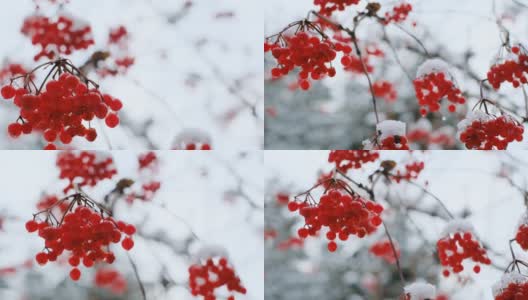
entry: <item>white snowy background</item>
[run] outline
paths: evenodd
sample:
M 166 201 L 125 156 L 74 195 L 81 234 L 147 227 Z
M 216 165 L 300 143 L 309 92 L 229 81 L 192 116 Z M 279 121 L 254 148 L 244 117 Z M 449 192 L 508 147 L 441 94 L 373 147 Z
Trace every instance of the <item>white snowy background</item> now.
M 248 292 L 246 296 L 236 294 L 236 299 L 247 300 L 263 300 L 263 241 L 262 237 L 263 217 L 262 156 L 249 153 L 224 153 L 216 151 L 196 153 L 157 152 L 161 162 L 159 178 L 163 185 L 151 204 L 136 203 L 130 206 L 122 201 L 115 207 L 115 218 L 138 225 L 138 231 L 150 235 L 160 234 L 177 245 L 190 234 L 186 222 L 201 240 L 191 245 L 191 252 L 196 251 L 202 246 L 219 245 L 227 249 L 230 259 Z M 35 206 L 42 192 L 55 193 L 61 190 L 68 182 L 58 180 L 58 171 L 55 165 L 55 154 L 43 151 L 2 151 L 0 157 L 2 190 L 0 198 L 0 215 L 5 218 L 4 227 L 0 234 L 0 268 L 21 264 L 42 249 L 41 239 L 25 231 L 24 225 L 36 210 Z M 198 299 L 190 295 L 185 285 L 173 287 L 166 292 L 161 290 L 158 275 L 164 264 L 172 281 L 182 284 L 188 281 L 189 258 L 175 255 L 169 248 L 155 242 L 136 237 L 134 247 L 130 253 L 138 268 L 139 274 L 147 289 L 148 299 Z M 72 294 L 64 299 L 75 297 L 76 288 L 93 286 L 93 270 L 81 267 L 82 279 L 75 284 L 68 277 L 70 267 L 51 262 L 43 267 L 36 265 L 30 270 L 23 270 L 12 276 L 3 277 L 7 286 L 0 288 L 0 299 L 26 299 L 30 291 L 41 291 L 42 296 L 53 294 L 55 289 L 64 279 Z M 116 178 L 137 178 L 137 152 L 125 151 L 113 151 L 113 156 L 119 173 Z M 133 299 L 138 299 L 138 286 L 124 251 L 119 246 L 113 247 L 117 259 L 113 266 L 127 276 L 128 284 Z M 115 186 L 116 180 L 106 180 L 94 188 L 84 188 L 88 194 L 99 200 Z M 27 276 L 29 272 L 42 275 L 32 287 Z M 247 199 L 236 193 L 239 187 Z M 168 209 L 159 208 L 164 203 Z M 248 201 L 252 201 L 256 209 Z
M 495 251 L 503 255 L 492 260 L 497 265 L 505 269 L 510 260 L 508 244 L 508 240 L 514 237 L 515 231 L 521 216 L 526 209 L 522 195 L 504 179 L 498 179 L 497 174 L 502 170 L 506 170 L 517 185 L 525 190 L 528 185 L 528 161 L 524 152 L 518 151 L 498 152 L 442 151 L 432 151 L 424 154 L 414 154 L 425 162 L 425 168 L 416 182 L 423 184 L 428 183 L 428 190 L 440 198 L 455 215 L 466 209 L 473 212 L 468 220 L 475 226 L 478 235 Z M 327 162 L 328 151 L 276 151 L 265 152 L 266 177 L 279 179 L 286 190 L 292 191 L 292 195 L 305 191 L 313 186 L 320 170 L 329 171 L 333 167 Z M 479 275 L 465 273 L 463 277 L 470 279 L 464 287 L 452 277 L 445 279 L 438 273 L 441 283 L 437 290 L 445 292 L 454 300 L 473 299 L 492 299 L 491 286 L 499 280 L 503 272 L 485 265 Z M 446 222 L 416 213 L 411 213 L 413 220 L 423 231 L 430 242 L 435 243 L 445 226 Z M 324 238 L 309 238 L 305 245 L 309 260 L 318 261 L 322 251 L 326 251 L 326 243 Z M 357 181 L 367 183 L 366 177 L 380 165 L 372 163 L 357 171 L 349 171 L 348 174 Z M 383 151 L 380 159 L 391 159 L 397 162 L 406 162 L 410 153 L 402 151 Z M 421 193 L 414 188 L 409 187 L 396 190 L 392 193 L 399 193 L 399 199 L 412 201 Z M 340 246 L 347 254 L 365 241 L 357 239 L 351 239 Z M 514 244 L 515 253 L 526 261 L 528 254 Z M 425 203 L 435 204 L 434 200 L 428 197 Z M 379 192 L 378 200 L 383 199 L 385 192 Z M 286 218 L 294 218 L 294 214 L 285 214 Z
M 140 149 L 148 146 L 137 134 L 142 128 L 145 121 L 152 119 L 154 123 L 146 133 L 157 149 L 169 149 L 176 135 L 186 128 L 198 128 L 208 133 L 212 137 L 213 148 L 257 149 L 262 147 L 263 70 L 261 43 L 263 15 L 260 1 L 223 0 L 215 1 L 200 0 L 192 2 L 190 9 L 178 17 L 186 0 L 122 0 L 92 1 L 72 0 L 63 8 L 67 12 L 90 23 L 96 44 L 87 50 L 77 52 L 70 57 L 75 64 L 83 64 L 95 50 L 99 50 L 105 45 L 109 29 L 123 24 L 129 31 L 131 36 L 129 48 L 131 55 L 135 56 L 136 62 L 127 75 L 99 80 L 102 90 L 122 100 L 124 106 L 123 110 L 136 132 L 124 127 L 112 129 L 105 127 L 94 144 L 83 141 L 74 142 L 73 147 L 84 149 Z M 34 12 L 33 0 L 10 1 L 2 0 L 0 35 L 4 38 L 0 48 L 0 60 L 22 63 L 29 67 L 36 66 L 32 59 L 38 49 L 19 32 L 24 18 Z M 25 137 L 15 141 L 7 137 L 7 124 L 14 121 L 18 116 L 11 103 L 0 103 L 0 149 L 38 149 L 41 138 Z M 47 15 L 54 15 L 58 8 L 44 5 L 42 11 Z M 229 15 L 233 17 L 216 17 Z

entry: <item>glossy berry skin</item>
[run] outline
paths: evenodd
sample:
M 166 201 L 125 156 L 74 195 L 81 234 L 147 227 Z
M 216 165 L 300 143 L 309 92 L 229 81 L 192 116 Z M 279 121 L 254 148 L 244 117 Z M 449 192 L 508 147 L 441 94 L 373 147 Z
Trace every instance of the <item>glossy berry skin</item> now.
M 34 231 L 38 230 L 38 223 L 36 221 L 32 220 L 26 222 L 25 227 L 27 231 L 31 233 L 32 232 L 36 232 Z
M 4 99 L 9 99 L 13 98 L 16 94 L 16 90 L 13 86 L 9 85 L 2 87 L 2 89 L 0 91 L 1 94 Z
M 336 168 L 341 171 L 345 173 L 351 169 L 357 169 L 361 168 L 364 164 L 375 161 L 379 158 L 379 154 L 377 151 L 361 150 L 333 150 L 329 152 L 328 162 L 335 163 Z
M 456 105 L 465 103 L 466 101 L 461 92 L 450 79 L 446 78 L 446 76 L 442 71 L 437 73 L 430 73 L 415 79 L 414 82 L 414 86 L 419 105 L 422 107 L 420 111 L 422 115 L 426 115 L 428 111 L 435 112 L 440 110 L 440 101 L 445 98 L 451 103 L 449 109 L 450 113 L 456 111 Z
M 381 215 L 384 207 L 374 202 L 366 200 L 358 196 L 353 197 L 347 194 L 343 194 L 339 191 L 334 189 L 329 191 L 320 198 L 319 203 L 314 204 L 306 202 L 300 203 L 293 201 L 288 204 L 289 211 L 297 211 L 304 219 L 306 225 L 298 231 L 300 238 L 305 238 L 308 236 L 317 236 L 320 231 L 324 228 L 328 230 L 326 237 L 329 241 L 328 247 L 329 251 L 333 252 L 337 249 L 336 238 L 342 241 L 347 240 L 350 235 L 355 235 L 360 238 L 362 238 L 369 234 L 373 233 L 382 222 Z
M 189 269 L 189 285 L 193 296 L 201 296 L 205 300 L 216 300 L 215 290 L 225 286 L 229 292 L 237 292 L 243 294 L 247 293 L 246 289 L 242 284 L 240 279 L 236 274 L 234 268 L 230 266 L 226 258 L 221 258 L 217 259 L 213 258 L 209 258 L 204 262 L 200 264 L 194 264 Z M 235 299 L 234 295 L 230 295 L 228 299 Z M 212 277 L 218 278 L 214 281 Z
M 26 89 L 22 88 L 16 90 L 14 97 L 14 103 L 19 109 L 19 113 L 22 124 L 14 123 L 7 129 L 11 132 L 13 126 L 24 126 L 18 129 L 11 135 L 16 138 L 22 134 L 29 134 L 35 131 L 41 133 L 47 142 L 54 143 L 58 139 L 65 144 L 69 144 L 75 136 L 83 137 L 90 141 L 94 141 L 97 136 L 95 129 L 90 129 L 87 123 L 97 118 L 102 119 L 106 118 L 107 125 L 112 128 L 119 124 L 119 119 L 115 112 L 122 107 L 121 101 L 106 94 L 102 94 L 96 89 L 90 89 L 75 76 L 68 73 L 64 73 L 55 80 L 48 80 L 40 94 L 29 93 Z M 11 92 L 5 96 L 13 96 Z
M 528 225 L 526 224 L 521 224 L 518 229 L 516 234 L 515 239 L 516 241 L 523 250 L 528 251 Z
M 476 150 L 503 150 L 507 149 L 509 143 L 516 141 L 522 141 L 523 137 L 524 127 L 515 120 L 508 116 L 503 115 L 499 117 L 486 120 L 475 120 L 461 132 L 459 137 L 461 142 L 464 143 L 467 149 Z
M 265 52 L 271 52 L 272 56 L 277 60 L 277 66 L 271 70 L 273 78 L 279 78 L 288 74 L 296 68 L 300 68 L 298 80 L 299 85 L 302 90 L 308 90 L 311 85 L 309 80 L 319 80 L 326 76 L 333 77 L 335 74 L 335 70 L 330 64 L 336 57 L 336 46 L 329 40 L 320 40 L 320 38 L 303 31 L 301 31 L 290 37 L 285 37 L 286 45 L 274 44 L 265 44 Z M 352 51 L 349 47 L 347 51 Z
M 437 245 L 438 254 L 441 265 L 444 267 L 444 276 L 449 276 L 450 271 L 454 273 L 461 273 L 464 269 L 462 262 L 467 259 L 474 261 L 477 264 L 489 265 L 491 262 L 486 253 L 486 250 L 481 246 L 479 241 L 474 238 L 472 232 L 457 232 L 438 240 Z M 473 272 L 477 273 L 480 272 L 480 268 L 474 268 Z
M 36 255 L 36 260 L 40 265 L 44 265 L 49 261 L 56 261 L 58 257 L 67 251 L 68 253 L 68 262 L 73 268 L 70 273 L 71 280 L 79 280 L 81 274 L 77 267 L 82 262 L 83 266 L 89 268 L 100 262 L 112 263 L 115 257 L 109 246 L 113 243 L 119 243 L 122 238 L 125 250 L 130 250 L 133 245 L 132 240 L 127 233 L 135 232 L 135 228 L 131 230 L 133 226 L 125 223 L 121 221 L 117 222 L 111 217 L 103 217 L 100 212 L 94 210 L 88 206 L 78 206 L 72 211 L 68 211 L 64 216 L 62 223 L 52 225 L 46 222 L 38 223 L 38 236 L 45 241 L 46 248 L 45 252 L 41 252 Z M 122 228 L 129 228 L 125 230 Z

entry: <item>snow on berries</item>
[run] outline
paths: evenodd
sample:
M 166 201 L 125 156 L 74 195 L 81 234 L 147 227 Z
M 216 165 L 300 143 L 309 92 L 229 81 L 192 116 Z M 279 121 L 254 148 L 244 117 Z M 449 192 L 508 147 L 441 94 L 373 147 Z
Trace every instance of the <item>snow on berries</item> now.
M 24 21 L 21 31 L 24 35 L 31 39 L 32 45 L 38 45 L 42 48 L 39 53 L 33 59 L 36 61 L 43 57 L 50 59 L 54 59 L 62 55 L 69 55 L 76 50 L 86 49 L 94 43 L 90 25 L 86 22 L 72 16 L 63 14 L 54 19 L 39 15 L 34 15 L 27 17 Z
M 431 300 L 436 298 L 436 287 L 428 283 L 424 282 L 415 282 L 404 287 L 404 294 L 405 300 Z
M 374 232 L 382 223 L 381 214 L 384 208 L 379 204 L 356 195 L 344 194 L 337 190 L 328 190 L 320 199 L 318 203 L 306 201 L 302 202 L 295 200 L 288 204 L 288 209 L 292 212 L 298 212 L 304 219 L 305 225 L 297 231 L 300 238 L 306 238 L 309 236 L 317 236 L 322 229 L 328 230 L 325 237 L 329 240 L 327 249 L 331 252 L 335 252 L 337 248 L 336 238 L 344 242 L 352 235 L 362 238 Z
M 523 250 L 528 251 L 528 213 L 524 213 L 520 219 L 515 238 L 515 240 Z
M 65 151 L 59 153 L 56 160 L 56 165 L 60 171 L 59 179 L 68 179 L 69 183 L 64 189 L 63 192 L 65 193 L 74 188 L 74 184 L 78 184 L 79 187 L 88 186 L 94 186 L 99 182 L 105 179 L 111 179 L 117 172 L 112 157 L 99 152 L 83 151 L 79 152 Z
M 406 20 L 409 14 L 412 10 L 413 8 L 411 4 L 409 3 L 403 2 L 399 4 L 395 6 L 394 6 L 391 12 L 386 12 L 384 20 L 384 24 L 388 24 L 392 22 L 395 23 L 400 23 Z
M 122 25 L 110 29 L 106 50 L 108 51 L 101 54 L 101 61 L 97 66 L 97 72 L 101 77 L 114 76 L 121 74 L 125 74 L 131 66 L 135 64 L 135 59 L 129 52 L 129 48 L 128 46 L 130 38 L 128 30 Z
M 219 253 L 216 249 L 200 250 L 201 253 L 197 256 L 197 261 L 188 268 L 189 276 L 189 284 L 192 296 L 202 296 L 204 300 L 215 300 L 218 296 L 216 292 L 224 286 L 231 295 L 226 298 L 229 300 L 234 300 L 235 298 L 234 293 L 246 294 L 247 292 L 240 279 L 236 274 L 234 267 L 229 262 L 228 258 L 223 249 L 221 249 Z
M 39 237 L 45 241 L 45 247 L 43 251 L 36 254 L 35 259 L 40 266 L 52 262 L 57 261 L 58 257 L 65 254 L 71 267 L 70 278 L 75 281 L 79 280 L 81 276 L 80 265 L 89 268 L 98 262 L 112 264 L 116 258 L 109 245 L 121 243 L 122 248 L 128 251 L 132 248 L 134 244 L 131 236 L 137 231 L 135 227 L 122 221 L 117 221 L 110 216 L 106 208 L 100 204 L 90 199 L 80 192 L 64 198 L 60 201 L 69 203 L 69 208 L 64 214 L 57 216 L 49 209 L 36 213 L 33 219 L 26 222 L 26 231 L 31 232 L 37 232 Z M 44 221 L 39 221 L 39 217 L 42 213 L 46 216 Z
M 481 111 L 471 111 L 467 117 L 458 123 L 458 131 L 457 135 L 462 143 L 464 143 L 467 149 L 482 150 L 505 150 L 511 142 L 523 140 L 524 126 L 510 116 L 506 115 L 502 115 L 498 117 L 492 115 Z
M 494 89 L 498 90 L 503 83 L 507 82 L 511 83 L 514 88 L 518 88 L 521 84 L 525 84 L 528 82 L 525 73 L 528 73 L 528 55 L 523 46 L 513 46 L 508 56 L 500 62 L 495 63 L 490 69 L 487 74 L 487 79 Z
M 507 300 L 528 299 L 528 278 L 520 273 L 514 271 L 509 273 L 505 273 L 502 277 L 500 281 L 496 283 L 492 286 L 492 290 L 493 296 L 495 300 Z
M 98 135 L 96 129 L 90 126 L 90 122 L 96 118 L 103 119 L 108 127 L 113 128 L 119 124 L 117 113 L 123 106 L 121 101 L 107 94 L 103 94 L 97 89 L 97 85 L 83 75 L 67 60 L 61 59 L 40 65 L 33 72 L 37 71 L 47 66 L 51 68 L 48 74 L 39 87 L 29 78 L 35 74 L 30 73 L 13 78 L 12 81 L 23 80 L 23 87 L 17 88 L 13 86 L 14 82 L 3 87 L 0 91 L 1 95 L 7 100 L 14 99 L 14 103 L 19 109 L 19 116 L 15 122 L 8 125 L 8 132 L 11 137 L 16 138 L 23 134 L 30 134 L 35 131 L 41 134 L 51 149 L 56 149 L 55 142 L 59 141 L 64 144 L 70 144 L 75 136 L 83 137 L 90 142 L 95 141 Z M 95 87 L 89 88 L 89 83 Z
M 421 106 L 420 113 L 425 116 L 429 110 L 429 112 L 434 112 L 439 111 L 441 106 L 440 103 L 442 99 L 446 98 L 450 103 L 447 109 L 451 112 L 456 112 L 456 105 L 464 104 L 466 101 L 462 94 L 460 89 L 456 85 L 454 79 L 449 70 L 449 66 L 442 60 L 437 58 L 428 60 L 418 67 L 416 79 L 413 81 L 417 99 L 420 106 Z
M 420 161 L 415 161 L 405 164 L 405 170 L 397 170 L 395 175 L 391 177 L 398 183 L 404 180 L 408 181 L 412 180 L 417 179 L 420 174 L 423 170 L 425 166 L 424 162 Z
M 359 0 L 314 0 L 314 5 L 318 6 L 320 7 L 319 12 L 323 15 L 327 16 L 331 16 L 333 12 L 338 11 L 343 11 L 349 6 L 355 5 L 359 3 Z
M 335 168 L 345 173 L 350 169 L 357 169 L 361 168 L 363 164 L 376 161 L 379 157 L 379 153 L 377 151 L 359 150 L 331 150 L 328 157 L 328 162 L 335 163 Z
M 94 280 L 95 285 L 108 290 L 112 293 L 116 295 L 122 295 L 126 292 L 128 285 L 126 278 L 117 270 L 112 268 L 101 268 L 97 269 Z
M 444 268 L 443 275 L 447 277 L 451 273 L 461 273 L 464 269 L 463 264 L 464 260 L 472 260 L 475 264 L 472 269 L 476 273 L 480 273 L 480 268 L 479 264 L 490 265 L 491 261 L 488 257 L 486 251 L 476 237 L 473 226 L 468 221 L 462 220 L 451 220 L 446 226 L 440 238 L 437 242 L 437 247 L 440 263 Z
M 394 245 L 395 250 L 394 252 L 391 243 L 389 240 L 383 240 L 375 243 L 369 248 L 369 252 L 385 261 L 390 264 L 395 264 L 396 260 L 400 255 L 400 251 L 396 245 Z M 395 252 L 396 252 L 396 257 L 394 253 Z
M 280 36 L 275 43 L 271 44 L 266 41 L 265 48 L 265 52 L 271 52 L 273 56 L 277 61 L 277 66 L 271 70 L 273 78 L 279 78 L 288 74 L 296 68 L 300 68 L 298 79 L 298 84 L 302 90 L 307 90 L 311 87 L 310 80 L 319 80 L 327 76 L 331 77 L 335 76 L 336 72 L 335 68 L 331 66 L 331 62 L 336 58 L 336 52 L 334 44 L 329 40 L 325 38 L 321 39 L 320 37 L 305 31 L 298 31 L 295 35 L 287 37 Z
M 212 140 L 209 134 L 203 130 L 194 128 L 188 128 L 181 131 L 174 139 L 171 149 L 176 150 L 212 150 Z
M 365 150 L 409 150 L 408 142 L 406 136 L 406 124 L 400 121 L 390 120 L 386 120 L 377 124 L 376 127 L 377 134 L 373 139 L 364 141 L 363 146 Z

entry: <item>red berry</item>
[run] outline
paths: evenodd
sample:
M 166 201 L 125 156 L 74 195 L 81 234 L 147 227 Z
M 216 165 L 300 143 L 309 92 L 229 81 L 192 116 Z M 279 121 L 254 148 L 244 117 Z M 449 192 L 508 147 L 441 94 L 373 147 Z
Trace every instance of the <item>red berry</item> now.
M 115 128 L 119 123 L 119 117 L 115 114 L 112 113 L 107 116 L 105 120 L 106 125 L 111 128 Z
M 43 252 L 39 252 L 36 256 L 36 260 L 39 265 L 45 265 L 47 263 L 48 259 L 48 258 L 47 254 Z
M 70 278 L 74 281 L 78 281 L 80 279 L 81 275 L 81 273 L 79 269 L 77 268 L 73 268 L 70 272 Z
M 337 249 L 337 244 L 333 241 L 332 241 L 328 243 L 328 250 L 331 252 L 335 252 Z
M 123 249 L 127 250 L 127 251 L 133 248 L 134 244 L 133 240 L 131 238 L 127 237 L 124 240 L 123 238 L 122 245 Z
M 28 232 L 35 232 L 38 228 L 38 223 L 36 221 L 32 220 L 31 220 L 27 222 L 26 221 L 25 227 Z
M 22 132 L 22 125 L 18 123 L 11 123 L 8 127 L 8 132 L 11 137 L 16 138 L 20 136 Z
M 4 86 L 0 91 L 1 94 L 4 99 L 10 99 L 14 97 L 15 97 L 16 92 L 15 88 L 10 85 L 6 86 Z
M 90 142 L 91 142 L 95 141 L 97 137 L 97 133 L 95 129 L 93 128 L 89 128 L 86 134 L 86 140 Z

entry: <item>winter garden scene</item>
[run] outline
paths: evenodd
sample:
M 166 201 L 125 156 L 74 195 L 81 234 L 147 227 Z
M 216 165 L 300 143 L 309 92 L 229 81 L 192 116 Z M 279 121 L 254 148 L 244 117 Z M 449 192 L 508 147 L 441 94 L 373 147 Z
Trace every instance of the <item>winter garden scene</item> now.
M 21 300 L 69 299 L 146 300 L 180 299 L 185 300 L 263 300 L 264 249 L 262 236 L 263 226 L 263 182 L 257 174 L 262 173 L 262 157 L 251 153 L 186 152 L 176 151 L 159 152 L 19 151 L 4 151 L 0 157 L 1 177 L 3 184 L 0 206 L 0 299 Z
M 522 151 L 495 152 L 447 151 L 385 151 L 336 150 L 332 151 L 265 151 L 266 182 L 265 205 L 265 299 L 386 300 L 457 300 L 476 299 L 515 300 L 528 299 L 528 218 L 526 197 L 528 189 L 528 161 Z
M 344 149 L 389 150 L 465 149 L 478 150 L 526 148 L 524 124 L 528 121 L 528 96 L 526 88 L 528 71 L 528 41 L 526 37 L 528 2 L 523 0 L 469 0 L 465 1 L 401 0 L 325 0 L 291 1 L 271 0 L 266 2 L 264 19 L 265 25 L 264 49 L 265 75 L 265 149 Z
M 209 1 L 179 0 L 119 0 L 97 1 L 65 0 L 19 0 L 6 2 L 2 10 L 2 35 L 4 39 L 0 46 L 0 128 L 0 149 L 151 149 L 206 150 L 221 148 L 256 149 L 262 148 L 263 130 L 263 87 L 262 56 L 257 35 L 239 34 L 241 29 L 259 31 L 262 25 L 261 13 L 256 0 L 244 1 L 229 0 Z

